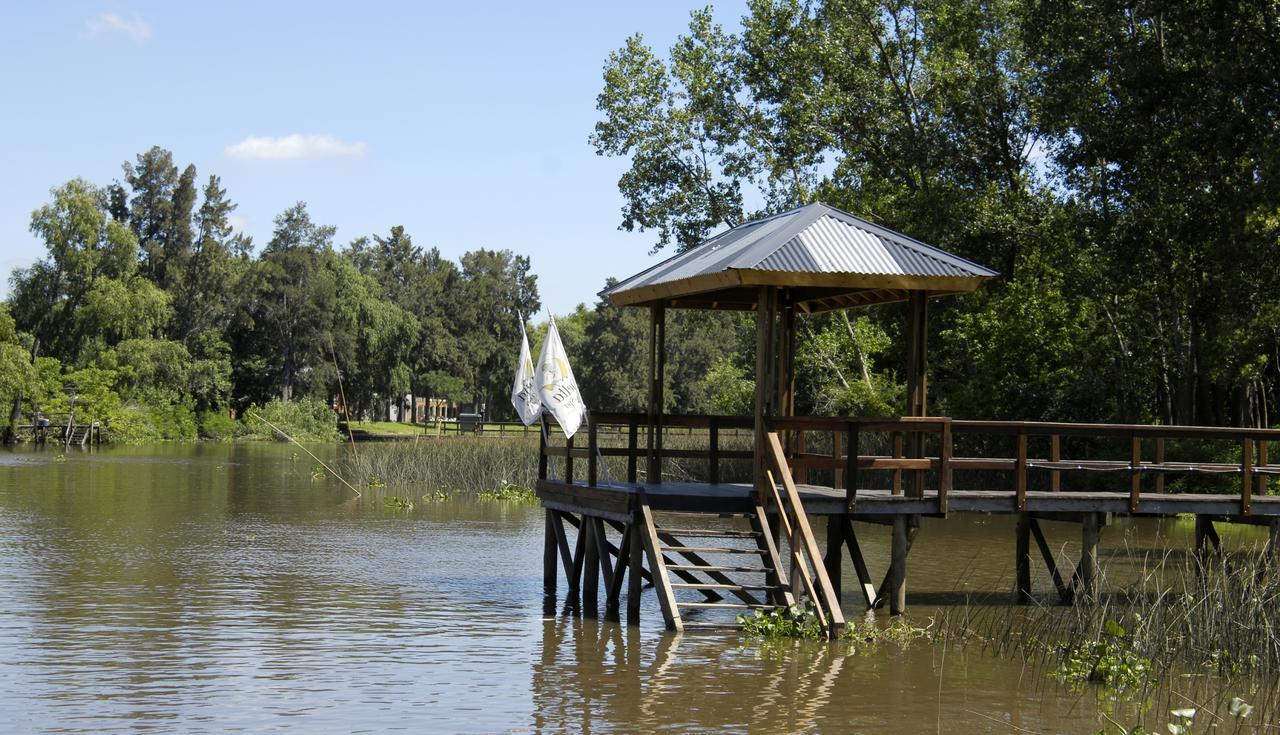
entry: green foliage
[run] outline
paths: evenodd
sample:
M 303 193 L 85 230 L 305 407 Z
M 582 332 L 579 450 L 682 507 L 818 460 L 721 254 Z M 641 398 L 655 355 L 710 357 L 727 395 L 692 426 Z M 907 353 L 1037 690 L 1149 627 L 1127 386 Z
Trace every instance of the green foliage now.
M 384 442 L 362 446 L 359 452 L 344 456 L 338 468 L 341 474 L 354 482 L 367 483 L 372 477 L 397 490 L 420 488 L 443 492 L 458 491 L 515 494 L 526 488 L 534 487 L 537 480 L 536 448 L 538 440 L 534 437 L 502 438 L 463 436 L 447 436 L 412 442 Z
M 201 411 L 197 417 L 197 431 L 199 438 L 214 441 L 228 441 L 244 435 L 248 430 L 245 424 L 235 420 L 222 411 Z
M 731 358 L 723 357 L 716 361 L 703 379 L 713 412 L 728 415 L 750 415 L 753 410 L 755 383 L 746 369 L 737 366 Z
M 531 489 L 507 482 L 495 490 L 482 490 L 478 495 L 480 499 L 495 501 L 529 503 L 538 501 L 536 493 Z
M 768 639 L 803 639 L 816 640 L 824 637 L 821 624 L 817 616 L 808 605 L 797 605 L 787 607 L 777 608 L 767 611 L 757 610 L 750 614 L 738 616 L 737 621 L 747 636 Z
M 1132 639 L 1128 637 L 1124 628 L 1114 621 L 1107 619 L 1104 624 L 1101 637 L 1095 640 L 1085 641 L 1069 649 L 1065 658 L 1053 675 L 1057 679 L 1077 686 L 1087 682 L 1100 684 L 1123 692 L 1140 689 L 1153 678 L 1151 661 L 1137 653 Z
M 280 434 L 262 422 L 250 416 L 250 412 L 261 417 L 299 441 L 331 441 L 338 438 L 335 413 L 328 405 L 319 400 L 307 398 L 290 401 L 275 399 L 264 405 L 251 407 L 245 414 L 245 423 L 250 429 L 250 436 L 281 441 L 287 441 Z

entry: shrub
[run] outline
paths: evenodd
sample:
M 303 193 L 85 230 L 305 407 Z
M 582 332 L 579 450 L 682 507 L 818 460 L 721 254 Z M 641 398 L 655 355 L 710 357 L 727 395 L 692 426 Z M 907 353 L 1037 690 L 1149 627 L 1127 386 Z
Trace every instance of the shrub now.
M 312 398 L 304 398 L 286 402 L 276 398 L 264 406 L 254 406 L 245 413 L 244 421 L 248 430 L 246 435 L 258 438 L 286 441 L 278 432 L 249 415 L 256 414 L 299 441 L 333 441 L 338 438 L 336 414 L 325 402 Z

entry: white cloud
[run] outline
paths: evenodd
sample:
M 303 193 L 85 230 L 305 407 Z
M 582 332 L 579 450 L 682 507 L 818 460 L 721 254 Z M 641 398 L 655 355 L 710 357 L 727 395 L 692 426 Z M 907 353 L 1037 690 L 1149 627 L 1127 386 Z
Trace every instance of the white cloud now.
M 148 40 L 152 34 L 152 29 L 149 23 L 135 13 L 130 19 L 114 13 L 104 13 L 87 21 L 87 34 L 91 36 L 112 35 L 122 35 L 138 43 L 142 43 Z
M 347 142 L 329 135 L 295 134 L 278 137 L 250 135 L 240 142 L 227 146 L 224 150 L 224 154 L 233 158 L 252 160 L 285 160 L 336 157 L 357 157 L 363 155 L 367 147 L 364 142 Z
M 250 227 L 252 223 L 250 219 L 247 217 L 239 215 L 230 215 L 227 220 L 229 225 L 235 230 L 242 232 Z

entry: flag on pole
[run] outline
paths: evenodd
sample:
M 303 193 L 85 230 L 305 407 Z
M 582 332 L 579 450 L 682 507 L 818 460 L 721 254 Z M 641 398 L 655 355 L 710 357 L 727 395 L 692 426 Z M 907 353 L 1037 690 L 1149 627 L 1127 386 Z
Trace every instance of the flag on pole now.
M 542 404 L 539 393 L 535 385 L 535 372 L 523 318 L 520 320 L 521 336 L 521 344 L 517 368 L 513 383 L 511 397 L 512 403 L 521 421 L 527 426 L 538 420 L 542 412 Z
M 553 317 L 541 351 L 536 373 L 536 382 L 543 409 L 554 417 L 563 430 L 568 439 L 578 430 L 586 410 Z

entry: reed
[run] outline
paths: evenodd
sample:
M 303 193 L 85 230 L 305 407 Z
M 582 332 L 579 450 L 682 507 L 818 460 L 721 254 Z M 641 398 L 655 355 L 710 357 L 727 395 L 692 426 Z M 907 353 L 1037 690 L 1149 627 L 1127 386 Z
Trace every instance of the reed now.
M 1077 687 L 1096 685 L 1107 692 L 1148 699 L 1163 691 L 1162 698 L 1177 698 L 1190 685 L 1220 705 L 1232 696 L 1248 694 L 1265 719 L 1280 713 L 1280 573 L 1271 550 L 1253 549 L 1203 554 L 1166 550 L 1158 552 L 1126 548 L 1099 568 L 1099 589 L 1108 591 L 1068 606 L 1009 606 L 1006 600 L 976 601 L 939 615 L 939 636 L 951 644 L 978 646 L 1001 658 L 1016 657 L 1027 660 L 1034 671 Z
M 419 440 L 364 444 L 358 453 L 347 451 L 339 461 L 344 474 L 358 484 L 366 486 L 385 486 L 390 491 L 408 490 L 490 493 L 513 487 L 533 489 L 537 478 L 537 439 L 533 437 L 501 438 L 455 436 Z

